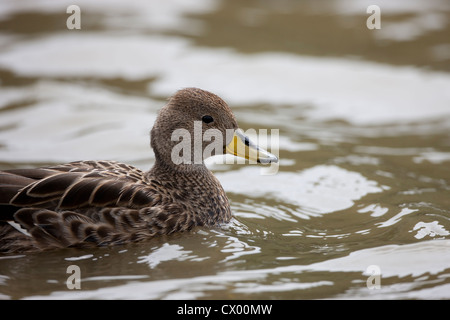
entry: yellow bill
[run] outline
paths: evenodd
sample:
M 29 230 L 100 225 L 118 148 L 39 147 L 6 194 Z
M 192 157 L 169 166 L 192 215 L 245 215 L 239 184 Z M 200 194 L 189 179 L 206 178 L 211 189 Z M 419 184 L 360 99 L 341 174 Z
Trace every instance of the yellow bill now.
M 260 163 L 266 164 L 271 163 L 278 163 L 278 158 L 274 155 L 263 149 L 253 142 L 238 128 L 234 133 L 233 137 L 230 143 L 226 147 L 226 153 Z

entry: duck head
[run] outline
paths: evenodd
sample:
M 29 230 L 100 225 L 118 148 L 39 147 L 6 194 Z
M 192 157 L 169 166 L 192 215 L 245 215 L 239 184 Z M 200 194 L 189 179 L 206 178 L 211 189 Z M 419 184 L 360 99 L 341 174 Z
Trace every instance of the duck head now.
M 175 165 L 181 168 L 203 165 L 203 160 L 209 157 L 226 153 L 261 163 L 277 162 L 278 158 L 260 147 L 249 139 L 238 126 L 236 119 L 229 106 L 221 98 L 214 94 L 198 88 L 185 88 L 175 93 L 160 111 L 151 132 L 151 145 L 155 153 L 156 162 L 162 162 L 166 165 Z

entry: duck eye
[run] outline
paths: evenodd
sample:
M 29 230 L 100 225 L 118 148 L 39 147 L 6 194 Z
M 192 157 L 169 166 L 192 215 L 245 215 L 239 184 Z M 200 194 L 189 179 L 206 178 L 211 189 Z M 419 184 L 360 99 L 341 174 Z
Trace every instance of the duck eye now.
M 211 117 L 212 116 L 206 115 L 202 117 L 202 121 L 205 123 L 209 123 L 215 120 Z

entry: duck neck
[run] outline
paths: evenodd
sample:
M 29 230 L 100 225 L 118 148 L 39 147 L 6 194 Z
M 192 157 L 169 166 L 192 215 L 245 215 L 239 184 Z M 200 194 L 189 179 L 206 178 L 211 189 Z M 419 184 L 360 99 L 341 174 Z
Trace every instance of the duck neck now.
M 211 226 L 227 222 L 231 219 L 231 211 L 228 199 L 219 181 L 207 167 L 203 164 L 184 164 L 176 165 L 171 162 L 167 163 L 157 159 L 153 167 L 148 173 L 149 180 L 156 181 L 165 188 L 166 192 L 175 197 L 182 207 L 185 203 L 190 203 L 195 209 L 195 217 L 196 225 L 200 225 Z
M 199 174 L 202 175 L 206 174 L 211 174 L 211 171 L 205 166 L 204 162 L 197 164 L 183 164 L 185 163 L 175 164 L 169 158 L 168 161 L 163 160 L 157 156 L 155 158 L 155 162 L 150 172 L 167 173 L 174 173 L 177 175 L 187 175 L 187 176 Z

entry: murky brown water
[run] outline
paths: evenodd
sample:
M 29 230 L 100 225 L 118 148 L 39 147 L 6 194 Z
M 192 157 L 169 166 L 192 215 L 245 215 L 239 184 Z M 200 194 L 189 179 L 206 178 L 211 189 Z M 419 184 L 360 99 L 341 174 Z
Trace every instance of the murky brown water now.
M 277 175 L 262 175 L 259 166 L 209 164 L 225 188 L 232 203 L 235 220 L 221 230 L 197 229 L 193 232 L 120 247 L 85 250 L 66 250 L 0 257 L 0 299 L 50 298 L 54 299 L 295 299 L 314 298 L 449 299 L 450 291 L 450 5 L 445 1 L 380 1 L 382 29 L 370 31 L 366 26 L 368 4 L 364 1 L 192 1 L 108 1 L 108 5 L 90 1 L 77 1 L 82 11 L 81 30 L 66 29 L 68 1 L 9 1 L 0 3 L 0 169 L 35 166 L 85 159 L 110 159 L 128 162 L 146 170 L 153 162 L 147 133 L 166 98 L 181 87 L 198 86 L 221 95 L 232 107 L 242 129 L 279 129 L 279 141 L 271 147 L 278 147 L 281 161 Z M 80 268 L 81 290 L 67 288 L 67 267 L 73 265 Z

